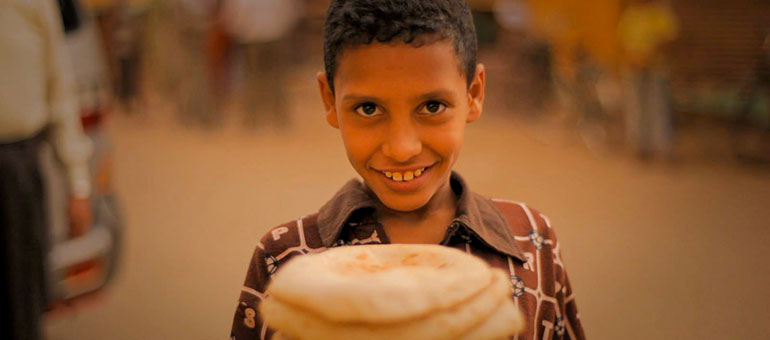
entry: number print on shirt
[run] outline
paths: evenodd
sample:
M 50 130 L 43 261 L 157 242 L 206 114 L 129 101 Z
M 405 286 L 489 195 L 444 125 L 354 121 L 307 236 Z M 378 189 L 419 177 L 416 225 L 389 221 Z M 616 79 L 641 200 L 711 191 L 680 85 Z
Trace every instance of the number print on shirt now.
M 244 323 L 247 327 L 252 328 L 256 327 L 256 322 L 255 318 L 256 314 L 255 310 L 251 308 L 247 308 L 246 307 L 245 312 L 246 317 L 244 319 Z

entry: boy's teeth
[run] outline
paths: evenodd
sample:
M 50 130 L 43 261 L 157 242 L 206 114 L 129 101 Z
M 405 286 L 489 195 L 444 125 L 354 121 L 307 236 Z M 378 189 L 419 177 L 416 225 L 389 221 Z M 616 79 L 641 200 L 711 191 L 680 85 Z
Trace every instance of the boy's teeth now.
M 414 177 L 414 173 L 411 171 L 406 171 L 404 174 L 403 179 L 409 181 L 407 180 L 412 180 Z
M 399 172 L 391 172 L 385 171 L 383 172 L 386 177 L 390 178 L 395 181 L 409 181 L 419 176 L 424 172 L 425 168 L 421 168 L 413 171 L 407 171 L 403 173 Z

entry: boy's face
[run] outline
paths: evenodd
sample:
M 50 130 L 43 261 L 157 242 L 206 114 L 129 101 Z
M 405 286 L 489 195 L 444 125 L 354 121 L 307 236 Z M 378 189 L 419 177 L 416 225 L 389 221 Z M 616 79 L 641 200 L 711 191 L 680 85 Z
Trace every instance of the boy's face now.
M 439 192 L 448 193 L 449 178 L 452 168 L 460 153 L 466 123 L 476 120 L 482 112 L 485 75 L 483 65 L 478 65 L 472 82 L 469 88 L 450 41 L 439 41 L 418 47 L 402 43 L 374 43 L 348 49 L 339 57 L 337 72 L 334 79 L 335 93 L 331 92 L 324 73 L 319 73 L 318 80 L 329 124 L 339 129 L 351 164 L 384 205 L 391 209 L 404 212 L 421 209 Z

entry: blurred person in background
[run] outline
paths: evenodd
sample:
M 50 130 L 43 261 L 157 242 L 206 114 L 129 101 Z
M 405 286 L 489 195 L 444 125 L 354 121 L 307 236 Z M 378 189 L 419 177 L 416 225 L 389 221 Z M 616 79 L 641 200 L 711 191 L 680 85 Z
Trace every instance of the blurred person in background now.
M 623 61 L 629 88 L 627 92 L 626 127 L 629 141 L 641 158 L 659 157 L 672 158 L 673 126 L 668 79 L 668 63 L 665 56 L 666 46 L 678 37 L 678 22 L 675 14 L 667 3 L 654 0 L 634 0 L 623 10 L 618 24 L 617 31 L 620 45 L 623 51 Z
M 291 59 L 287 57 L 289 52 L 286 36 L 296 27 L 303 9 L 300 2 L 295 0 L 222 0 L 221 19 L 227 31 L 236 43 L 238 54 L 244 59 L 245 69 L 242 104 L 245 126 L 254 127 L 269 120 L 279 125 L 286 125 L 288 121 L 285 72 Z
M 137 53 L 138 60 L 133 65 L 134 74 L 141 74 L 140 81 L 136 83 L 139 87 L 134 94 L 142 95 L 141 104 L 157 99 L 164 104 L 168 104 L 184 126 L 207 129 L 219 126 L 222 122 L 218 99 L 215 90 L 218 85 L 212 82 L 210 58 L 212 54 L 210 50 L 212 31 L 216 29 L 217 0 L 128 0 L 130 6 L 141 6 L 141 19 L 127 21 L 126 24 L 142 26 L 129 29 L 139 34 L 131 38 L 135 42 L 133 53 Z M 129 11 L 140 15 L 136 10 Z
M 127 113 L 131 113 L 139 98 L 140 78 L 140 70 L 142 51 L 142 40 L 146 5 L 147 1 L 140 1 L 118 0 L 113 10 L 114 19 L 110 49 L 114 55 L 114 61 L 118 64 L 114 66 L 116 95 L 124 107 Z
M 228 94 L 231 88 L 229 75 L 230 67 L 229 58 L 231 50 L 231 39 L 227 32 L 226 23 L 221 17 L 222 1 L 218 0 L 214 10 L 212 23 L 209 28 L 206 35 L 206 54 L 208 77 L 209 81 L 212 85 L 211 89 L 214 97 L 215 104 L 217 108 L 222 108 L 225 101 L 229 98 Z
M 175 83 L 174 96 L 173 100 L 176 104 L 178 113 L 182 123 L 191 126 L 197 126 L 207 128 L 218 126 L 221 122 L 221 116 L 218 111 L 216 99 L 212 90 L 213 84 L 210 83 L 207 48 L 209 34 L 216 19 L 215 15 L 217 11 L 218 0 L 167 0 L 171 16 L 169 20 L 173 26 L 173 33 L 178 41 L 176 47 L 180 49 L 174 52 L 171 48 L 167 50 L 171 59 L 170 67 Z
M 0 217 L 2 250 L 0 254 L 3 278 L 0 284 L 4 339 L 41 339 L 41 316 L 46 304 L 46 289 L 45 264 L 48 236 L 44 200 L 44 190 L 38 160 L 38 145 L 45 137 L 54 147 L 58 157 L 66 168 L 70 194 L 69 205 L 70 235 L 75 236 L 85 234 L 91 223 L 90 197 L 91 186 L 87 162 L 93 149 L 81 126 L 74 78 L 64 45 L 62 20 L 56 2 L 49 0 L 33 1 L 7 0 L 0 2 L 0 109 Z
M 155 0 L 80 0 L 84 10 L 91 14 L 99 26 L 105 54 L 106 53 L 111 75 L 112 87 L 125 112 L 132 113 L 141 102 L 140 90 L 143 58 L 143 47 L 148 9 Z
M 753 68 L 752 77 L 749 83 L 743 91 L 743 103 L 733 125 L 733 140 L 739 156 L 745 159 L 763 162 L 770 162 L 770 109 L 762 110 L 763 101 L 770 93 L 770 30 L 765 33 L 761 44 L 758 48 L 758 58 Z M 761 125 L 759 135 L 750 133 L 751 125 Z

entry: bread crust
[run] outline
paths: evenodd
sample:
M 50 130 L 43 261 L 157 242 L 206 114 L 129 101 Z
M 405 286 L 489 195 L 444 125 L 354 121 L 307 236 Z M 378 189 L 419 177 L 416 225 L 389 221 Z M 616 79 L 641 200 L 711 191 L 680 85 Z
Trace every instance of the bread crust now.
M 406 340 L 437 340 L 466 339 L 466 334 L 472 333 L 468 339 L 479 339 L 478 335 L 497 334 L 494 338 L 511 334 L 496 322 L 490 324 L 486 321 L 495 318 L 494 312 L 510 312 L 509 308 L 500 308 L 506 303 L 512 305 L 510 298 L 510 289 L 505 276 L 501 271 L 495 270 L 490 284 L 466 301 L 447 309 L 439 310 L 411 320 L 385 324 L 371 324 L 364 322 L 333 322 L 309 311 L 283 302 L 277 299 L 269 298 L 264 301 L 260 308 L 268 326 L 285 334 L 287 338 L 328 340 L 337 339 L 360 339 L 383 340 L 401 339 Z M 518 314 L 511 316 L 497 317 L 496 319 L 517 320 Z M 519 312 L 514 308 L 513 312 Z
M 269 295 L 290 306 L 297 306 L 328 321 L 337 322 L 362 322 L 370 324 L 388 324 L 417 319 L 452 307 L 464 302 L 491 284 L 492 274 L 488 265 L 482 260 L 456 249 L 437 245 L 388 244 L 332 248 L 322 253 L 303 256 L 293 259 L 277 272 L 267 290 Z

